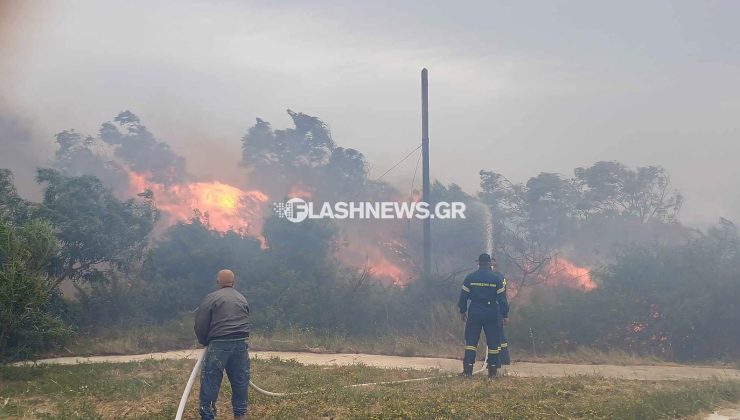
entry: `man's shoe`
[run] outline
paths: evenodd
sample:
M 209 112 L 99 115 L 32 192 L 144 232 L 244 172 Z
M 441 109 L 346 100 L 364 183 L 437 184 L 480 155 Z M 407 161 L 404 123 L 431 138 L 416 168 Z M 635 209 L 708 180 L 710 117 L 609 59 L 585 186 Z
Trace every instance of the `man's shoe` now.
M 472 378 L 473 370 L 473 365 L 471 364 L 465 364 L 464 362 L 463 367 L 463 371 L 461 375 L 463 378 L 467 379 Z
M 497 367 L 495 366 L 489 365 L 488 368 L 488 378 L 489 380 L 493 380 L 497 375 Z

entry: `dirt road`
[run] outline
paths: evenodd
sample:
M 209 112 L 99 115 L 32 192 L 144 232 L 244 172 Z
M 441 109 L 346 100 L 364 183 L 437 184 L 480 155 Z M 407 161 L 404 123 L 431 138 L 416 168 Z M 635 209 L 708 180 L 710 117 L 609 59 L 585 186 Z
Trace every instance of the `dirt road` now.
M 540 363 L 519 362 L 507 367 L 508 374 L 523 377 L 559 377 L 571 375 L 599 375 L 605 377 L 638 380 L 676 380 L 720 378 L 740 380 L 740 370 L 709 367 L 679 366 L 630 366 Z M 457 372 L 461 370 L 460 360 L 441 358 L 410 357 L 362 354 L 325 354 L 289 352 L 253 351 L 249 353 L 252 358 L 270 358 L 293 359 L 303 364 L 320 365 L 341 365 L 362 364 L 376 367 L 410 369 L 437 369 L 448 372 Z M 181 350 L 137 355 L 81 357 L 69 357 L 39 360 L 38 364 L 65 364 L 111 362 L 125 362 L 155 359 L 196 359 L 202 350 Z

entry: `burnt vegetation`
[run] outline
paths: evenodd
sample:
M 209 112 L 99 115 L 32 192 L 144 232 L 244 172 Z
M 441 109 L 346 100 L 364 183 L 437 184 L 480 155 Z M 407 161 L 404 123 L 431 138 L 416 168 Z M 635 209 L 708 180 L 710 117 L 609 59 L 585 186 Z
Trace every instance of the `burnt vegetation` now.
M 192 207 L 192 216 L 164 223 L 157 194 L 184 190 L 196 178 L 188 174 L 185 159 L 146 128 L 135 114 L 125 111 L 103 125 L 95 138 L 68 129 L 55 136 L 58 148 L 52 168 L 39 168 L 37 179 L 44 191 L 42 201 L 32 202 L 20 197 L 9 170 L 0 170 L 0 359 L 30 358 L 61 346 L 79 334 L 95 334 L 101 330 L 163 324 L 185 316 L 213 286 L 214 272 L 228 266 L 238 274 L 237 286 L 251 302 L 253 330 L 265 334 L 293 328 L 371 338 L 391 334 L 425 336 L 433 340 L 453 340 L 460 334 L 453 307 L 464 273 L 472 268 L 472 258 L 491 244 L 500 269 L 510 278 L 513 318 L 507 330 L 512 348 L 534 353 L 570 352 L 582 346 L 605 350 L 616 349 L 678 361 L 730 360 L 740 357 L 740 335 L 730 333 L 740 322 L 740 237 L 733 222 L 723 219 L 714 227 L 701 231 L 682 225 L 678 216 L 684 197 L 672 187 L 667 171 L 659 166 L 630 168 L 618 162 L 599 162 L 568 175 L 541 173 L 519 184 L 492 170 L 480 170 L 480 190 L 472 195 L 455 184 L 433 183 L 433 200 L 466 202 L 467 219 L 434 222 L 434 276 L 422 278 L 412 261 L 419 261 L 420 222 L 339 222 L 312 219 L 296 225 L 274 215 L 268 206 L 300 190 L 316 201 L 408 200 L 408 196 L 383 181 L 368 178 L 368 163 L 360 151 L 338 146 L 325 123 L 315 117 L 288 110 L 294 127 L 278 130 L 259 118 L 242 139 L 243 190 L 258 190 L 270 198 L 249 222 L 260 230 L 216 229 L 207 209 Z M 555 263 L 562 257 L 588 268 L 588 287 L 565 285 Z M 372 258 L 393 262 L 404 273 L 390 282 Z M 131 172 L 161 189 L 132 190 Z

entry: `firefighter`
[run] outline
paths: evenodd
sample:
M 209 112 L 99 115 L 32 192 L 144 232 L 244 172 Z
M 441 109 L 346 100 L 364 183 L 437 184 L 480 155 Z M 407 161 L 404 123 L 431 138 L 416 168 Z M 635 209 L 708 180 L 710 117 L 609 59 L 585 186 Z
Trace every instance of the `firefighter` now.
M 503 331 L 503 326 L 507 321 L 509 308 L 506 296 L 506 280 L 500 272 L 492 270 L 492 257 L 485 253 L 480 255 L 478 259 L 479 269 L 467 275 L 463 283 L 458 304 L 460 310 L 461 318 L 465 323 L 465 349 L 463 363 L 463 376 L 467 378 L 472 376 L 478 342 L 480 337 L 481 329 L 485 332 L 487 345 L 488 378 L 493 379 L 497 373 L 497 369 L 502 365 L 500 357 Z

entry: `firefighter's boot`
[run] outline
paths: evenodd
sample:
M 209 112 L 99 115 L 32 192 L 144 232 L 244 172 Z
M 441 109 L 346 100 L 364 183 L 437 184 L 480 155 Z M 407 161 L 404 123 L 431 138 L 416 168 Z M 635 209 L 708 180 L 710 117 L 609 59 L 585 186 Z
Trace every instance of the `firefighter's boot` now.
M 463 378 L 468 379 L 472 378 L 473 370 L 473 365 L 464 363 L 463 366 L 463 373 L 462 371 L 461 375 Z
M 488 368 L 488 379 L 491 380 L 495 379 L 497 375 L 497 367 L 494 365 L 490 365 L 489 363 Z

